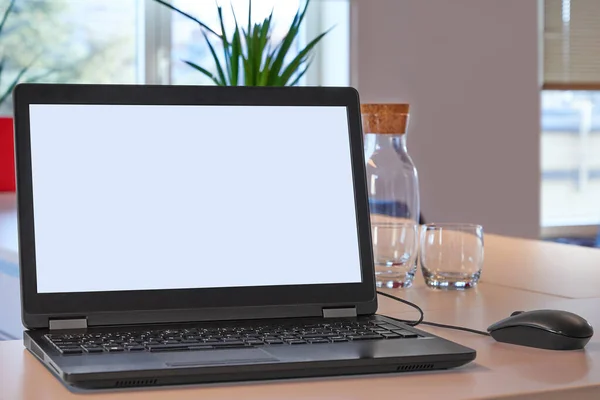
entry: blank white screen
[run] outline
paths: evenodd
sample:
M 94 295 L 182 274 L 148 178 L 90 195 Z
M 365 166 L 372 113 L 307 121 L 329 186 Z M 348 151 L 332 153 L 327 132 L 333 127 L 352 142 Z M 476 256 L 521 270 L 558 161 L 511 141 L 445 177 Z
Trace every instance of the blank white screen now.
M 30 126 L 38 293 L 45 293 L 344 283 L 360 282 L 361 278 L 346 107 L 174 106 L 118 105 L 30 105 Z

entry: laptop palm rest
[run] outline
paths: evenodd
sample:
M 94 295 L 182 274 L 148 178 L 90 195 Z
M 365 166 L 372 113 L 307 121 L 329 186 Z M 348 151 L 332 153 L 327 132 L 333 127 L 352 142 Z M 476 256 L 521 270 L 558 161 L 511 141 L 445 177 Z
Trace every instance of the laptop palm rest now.
M 169 367 L 175 367 L 221 365 L 240 364 L 248 364 L 261 363 L 278 362 L 279 359 L 260 349 L 229 349 L 202 351 L 180 352 L 158 354 L 155 356 Z

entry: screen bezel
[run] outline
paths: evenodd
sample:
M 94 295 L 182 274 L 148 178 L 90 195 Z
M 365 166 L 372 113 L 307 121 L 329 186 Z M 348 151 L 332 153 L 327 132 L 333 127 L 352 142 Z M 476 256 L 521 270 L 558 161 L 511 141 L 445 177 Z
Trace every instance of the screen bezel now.
M 300 307 L 304 305 L 334 306 L 376 303 L 373 258 L 371 246 L 370 227 L 359 100 L 357 91 L 351 88 L 295 87 L 280 88 L 248 87 L 111 85 L 110 85 L 20 84 L 14 92 L 15 122 L 15 135 L 20 269 L 24 322 L 34 326 L 40 324 L 40 319 L 32 317 L 44 315 L 43 321 L 51 316 L 82 315 L 87 317 L 95 313 L 108 314 L 135 311 L 145 311 L 151 316 L 151 311 L 182 310 L 195 310 L 201 314 L 203 309 L 239 308 L 243 307 L 247 310 L 264 307 Z M 263 106 L 343 106 L 347 109 L 349 141 L 351 154 L 362 283 L 220 288 L 60 293 L 37 293 L 32 176 L 29 121 L 29 108 L 31 104 L 186 105 Z

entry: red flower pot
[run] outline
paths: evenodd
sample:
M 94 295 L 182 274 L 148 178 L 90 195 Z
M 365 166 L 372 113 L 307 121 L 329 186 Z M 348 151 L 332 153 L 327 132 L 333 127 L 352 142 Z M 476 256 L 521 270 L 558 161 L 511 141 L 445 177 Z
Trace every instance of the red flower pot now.
M 15 179 L 15 168 L 14 147 L 13 124 L 13 118 L 0 117 L 0 192 L 14 192 L 16 188 Z

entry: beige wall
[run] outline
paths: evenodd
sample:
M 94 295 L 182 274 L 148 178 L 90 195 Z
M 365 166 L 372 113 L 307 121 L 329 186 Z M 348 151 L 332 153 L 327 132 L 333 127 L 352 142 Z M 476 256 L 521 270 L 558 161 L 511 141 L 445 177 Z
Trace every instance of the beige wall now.
M 352 0 L 352 84 L 360 90 L 362 102 L 409 102 L 412 107 L 408 145 L 420 174 L 422 211 L 428 221 L 460 221 L 481 223 L 488 232 L 524 237 L 537 237 L 539 233 L 539 174 L 539 117 L 537 0 Z

